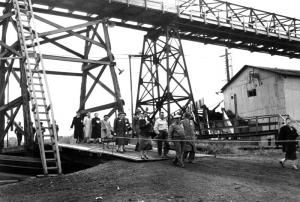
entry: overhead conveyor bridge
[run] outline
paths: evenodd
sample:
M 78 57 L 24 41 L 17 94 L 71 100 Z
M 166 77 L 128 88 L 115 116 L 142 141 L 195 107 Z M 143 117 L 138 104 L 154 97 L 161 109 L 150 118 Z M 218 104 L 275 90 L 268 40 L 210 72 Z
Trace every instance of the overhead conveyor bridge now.
M 254 52 L 261 52 L 293 58 L 300 58 L 300 22 L 298 19 L 243 6 L 223 1 L 213 0 L 170 0 L 166 1 L 160 0 L 92 0 L 88 1 L 76 0 L 33 0 L 35 11 L 45 13 L 72 17 L 84 19 L 89 21 L 101 18 L 108 18 L 117 25 L 141 30 L 148 31 L 172 24 L 177 26 L 182 39 L 196 41 L 208 44 L 212 44 L 247 50 Z M 3 1 L 0 5 L 4 6 L 7 4 Z

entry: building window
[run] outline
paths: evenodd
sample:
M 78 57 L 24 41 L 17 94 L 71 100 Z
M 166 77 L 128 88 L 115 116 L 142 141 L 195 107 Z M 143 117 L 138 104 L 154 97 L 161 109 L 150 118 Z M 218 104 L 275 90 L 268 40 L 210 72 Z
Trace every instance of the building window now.
M 251 89 L 253 90 L 249 90 L 247 91 L 248 97 L 252 97 L 256 96 L 256 89 Z

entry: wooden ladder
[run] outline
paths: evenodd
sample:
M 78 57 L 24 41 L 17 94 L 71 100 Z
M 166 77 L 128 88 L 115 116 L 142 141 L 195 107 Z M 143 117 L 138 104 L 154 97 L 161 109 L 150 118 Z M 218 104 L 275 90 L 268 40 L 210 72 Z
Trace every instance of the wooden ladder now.
M 34 23 L 34 14 L 32 8 L 31 0 L 13 0 L 13 5 L 15 12 L 15 16 L 17 24 L 17 29 L 22 55 L 22 60 L 23 68 L 25 69 L 27 82 L 34 120 L 36 128 L 36 133 L 39 145 L 40 154 L 43 168 L 44 175 L 53 174 L 60 174 L 62 173 L 60 157 L 57 141 L 58 138 L 56 125 L 54 117 L 53 109 L 49 91 L 47 79 L 43 63 L 42 55 L 40 52 L 40 46 L 38 37 Z

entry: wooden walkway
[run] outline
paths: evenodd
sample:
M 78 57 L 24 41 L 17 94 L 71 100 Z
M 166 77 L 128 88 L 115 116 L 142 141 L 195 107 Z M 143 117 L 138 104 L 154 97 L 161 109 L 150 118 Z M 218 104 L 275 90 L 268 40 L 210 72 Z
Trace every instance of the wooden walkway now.
M 125 149 L 126 149 L 126 152 L 122 153 L 120 153 L 116 152 L 116 146 L 110 145 L 110 149 L 104 148 L 103 148 L 102 144 L 89 144 L 85 143 L 77 144 L 73 144 L 59 143 L 58 146 L 62 149 L 70 149 L 85 152 L 95 153 L 103 155 L 103 154 L 108 156 L 125 160 L 137 162 L 156 161 L 167 160 L 175 156 L 175 152 L 171 150 L 167 158 L 163 158 L 159 156 L 158 156 L 156 148 L 152 148 L 154 149 L 148 153 L 149 159 L 141 159 L 140 154 L 139 152 L 134 151 L 134 145 L 127 145 Z M 210 155 L 200 154 L 196 154 L 196 158 L 205 157 L 212 156 Z

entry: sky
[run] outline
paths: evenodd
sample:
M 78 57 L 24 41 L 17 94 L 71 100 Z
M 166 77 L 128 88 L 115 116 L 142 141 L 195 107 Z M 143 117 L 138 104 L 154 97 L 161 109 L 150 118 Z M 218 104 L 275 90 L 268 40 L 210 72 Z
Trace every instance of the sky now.
M 205 103 L 209 108 L 213 108 L 219 102 L 223 99 L 223 95 L 217 92 L 226 84 L 225 63 L 224 57 L 219 57 L 225 54 L 225 47 L 210 45 L 183 40 L 182 42 L 195 100 L 204 99 Z M 139 54 L 142 50 L 144 32 L 112 26 L 109 30 L 112 47 L 112 51 L 116 58 L 117 68 L 126 70 L 120 75 L 118 75 L 121 91 L 121 95 L 125 102 L 124 110 L 129 116 L 131 107 L 130 100 L 129 63 L 128 54 Z M 60 135 L 71 135 L 73 131 L 69 130 L 72 119 L 79 105 L 79 96 L 81 79 L 73 77 L 55 76 L 49 75 L 50 92 L 54 106 L 55 118 L 60 127 Z M 271 67 L 294 69 L 300 69 L 300 60 L 277 56 L 271 56 L 267 54 L 257 53 L 235 49 L 228 49 L 231 54 L 232 70 L 233 74 L 239 71 L 245 65 L 253 65 Z M 300 14 L 298 10 L 300 3 L 296 0 L 287 0 L 283 2 L 276 0 L 230 0 L 230 2 L 259 9 L 300 19 Z M 75 72 L 80 72 L 81 65 L 73 63 L 58 63 L 54 61 L 44 60 L 45 68 L 51 70 L 69 70 Z M 88 106 L 95 106 L 102 101 L 107 101 L 112 98 L 105 95 L 101 89 L 97 88 L 91 97 Z M 136 98 L 140 62 L 140 59 L 132 59 L 134 102 Z M 44 46 L 41 51 L 50 54 L 65 56 L 70 55 L 69 53 L 59 52 L 54 46 Z M 58 17 L 54 20 L 64 26 L 68 26 L 82 23 L 82 21 L 76 21 Z M 66 45 L 82 51 L 82 41 L 76 41 L 76 39 L 63 41 Z M 18 96 L 17 85 L 13 80 L 10 85 L 10 100 Z M 46 31 L 48 27 L 41 23 L 37 23 L 37 27 L 40 32 Z M 91 52 L 97 59 L 99 55 L 104 53 L 96 49 Z M 15 37 L 11 36 L 10 41 L 15 41 Z M 110 78 L 108 73 L 106 77 L 104 74 L 104 79 Z M 16 119 L 22 120 L 21 114 Z M 100 116 L 104 115 L 105 111 Z

